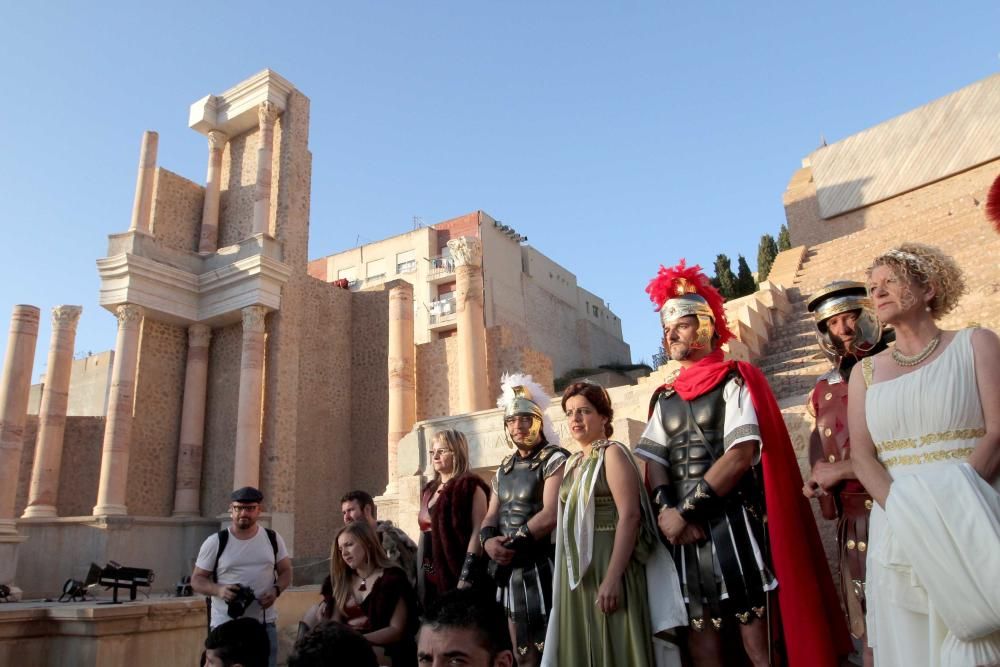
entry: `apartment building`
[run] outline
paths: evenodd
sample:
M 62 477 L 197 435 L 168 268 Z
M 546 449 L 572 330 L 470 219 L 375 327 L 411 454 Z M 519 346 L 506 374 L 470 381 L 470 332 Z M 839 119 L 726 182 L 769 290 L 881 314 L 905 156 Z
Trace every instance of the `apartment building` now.
M 464 236 L 479 237 L 483 246 L 484 306 L 485 327 L 502 325 L 514 331 L 522 342 L 551 358 L 555 377 L 575 368 L 590 368 L 605 364 L 630 364 L 630 349 L 622 338 L 621 322 L 602 298 L 578 285 L 576 275 L 527 244 L 527 238 L 480 210 L 459 217 L 311 261 L 308 273 L 327 282 L 343 281 L 353 290 L 378 289 L 388 280 L 403 279 L 414 285 L 414 308 L 415 344 L 427 343 L 456 334 L 455 271 L 447 246 L 448 240 Z

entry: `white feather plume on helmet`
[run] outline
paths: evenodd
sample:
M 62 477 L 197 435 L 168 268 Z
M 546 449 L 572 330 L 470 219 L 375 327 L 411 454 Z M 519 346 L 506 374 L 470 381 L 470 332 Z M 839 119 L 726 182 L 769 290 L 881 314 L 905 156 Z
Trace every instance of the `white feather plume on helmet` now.
M 520 414 L 531 413 L 540 416 L 542 423 L 542 431 L 548 443 L 554 445 L 559 445 L 559 440 L 551 420 L 545 411 L 551 403 L 551 399 L 543 387 L 533 380 L 531 374 L 517 373 L 505 373 L 501 379 L 501 394 L 497 400 L 497 407 L 504 409 L 504 418 L 513 414 Z M 523 402 L 531 402 L 537 409 L 524 410 Z

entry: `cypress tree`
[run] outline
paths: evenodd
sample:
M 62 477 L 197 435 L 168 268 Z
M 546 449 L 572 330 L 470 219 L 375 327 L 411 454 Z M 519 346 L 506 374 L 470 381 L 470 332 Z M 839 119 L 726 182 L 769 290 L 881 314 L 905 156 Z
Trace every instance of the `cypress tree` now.
M 736 281 L 736 288 L 737 296 L 745 296 L 754 293 L 757 288 L 757 284 L 745 258 L 740 254 L 738 257 L 738 269 Z
M 737 290 L 737 279 L 732 270 L 730 260 L 726 254 L 718 254 L 715 263 L 715 277 L 720 293 L 727 299 L 735 298 Z
M 783 224 L 782 223 L 777 241 L 777 248 L 779 252 L 790 249 L 791 247 L 790 237 L 787 225 Z
M 758 274 L 757 278 L 759 283 L 765 280 L 769 274 L 775 258 L 778 253 L 778 247 L 773 237 L 769 234 L 763 234 L 760 240 L 758 248 L 757 264 Z

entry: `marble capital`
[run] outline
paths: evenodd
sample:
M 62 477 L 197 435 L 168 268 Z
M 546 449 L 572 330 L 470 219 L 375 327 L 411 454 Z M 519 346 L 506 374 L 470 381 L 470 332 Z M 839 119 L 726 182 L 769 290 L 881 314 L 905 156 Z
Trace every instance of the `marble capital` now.
M 456 266 L 468 266 L 481 267 L 483 251 L 481 242 L 478 238 L 467 236 L 449 240 L 447 245 Z
M 188 327 L 188 342 L 190 347 L 197 348 L 201 348 L 208 347 L 212 334 L 212 330 L 209 326 L 201 324 L 195 324 Z
M 266 129 L 272 125 L 277 118 L 280 112 L 278 108 L 273 102 L 265 100 L 259 104 L 257 108 L 259 125 L 262 129 Z
M 242 319 L 244 332 L 250 332 L 263 333 L 266 329 L 266 316 L 268 312 L 267 308 L 263 306 L 249 306 L 242 309 Z
M 68 305 L 61 305 L 52 308 L 52 324 L 53 328 L 66 329 L 75 329 L 78 323 L 82 310 L 82 306 Z
M 144 314 L 143 307 L 133 304 L 121 304 L 114 310 L 120 326 L 125 326 L 140 322 Z
M 210 130 L 207 134 L 209 149 L 214 151 L 223 149 L 228 141 L 228 135 L 223 132 L 216 130 Z

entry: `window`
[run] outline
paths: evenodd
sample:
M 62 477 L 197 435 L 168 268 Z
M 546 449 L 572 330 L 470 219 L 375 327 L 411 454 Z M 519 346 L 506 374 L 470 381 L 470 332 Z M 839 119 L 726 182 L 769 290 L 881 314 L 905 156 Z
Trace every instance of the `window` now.
M 416 259 L 414 250 L 409 250 L 396 254 L 396 274 L 410 273 L 416 270 Z
M 352 267 L 354 266 L 338 270 L 337 279 L 345 279 L 350 282 L 354 282 L 357 278 L 357 274 L 356 267 Z
M 595 304 L 593 307 L 592 305 L 592 310 L 593 316 L 598 317 L 599 315 L 598 307 Z
M 384 259 L 378 259 L 367 262 L 366 267 L 366 278 L 374 278 L 384 276 L 385 272 L 385 260 Z

